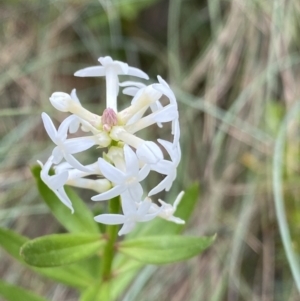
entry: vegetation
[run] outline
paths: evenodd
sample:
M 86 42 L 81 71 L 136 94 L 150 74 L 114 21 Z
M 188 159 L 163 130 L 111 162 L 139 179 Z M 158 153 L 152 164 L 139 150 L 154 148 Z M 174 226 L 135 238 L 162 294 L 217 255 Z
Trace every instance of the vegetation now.
M 54 91 L 63 91 L 69 93 L 75 86 L 82 99 L 90 99 L 84 106 L 100 114 L 105 106 L 105 82 L 96 78 L 78 79 L 72 75 L 78 69 L 95 64 L 97 57 L 107 55 L 145 70 L 153 79 L 158 74 L 168 80 L 178 99 L 180 112 L 182 157 L 176 182 L 171 191 L 161 198 L 172 200 L 179 192 L 196 182 L 200 187 L 200 195 L 185 232 L 195 236 L 211 236 L 217 233 L 216 242 L 201 256 L 188 261 L 156 268 L 149 266 L 141 270 L 137 278 L 118 299 L 123 301 L 182 300 L 196 301 L 253 300 L 298 300 L 300 287 L 299 242 L 300 209 L 299 194 L 300 171 L 299 154 L 300 47 L 299 32 L 300 5 L 298 0 L 253 1 L 249 0 L 144 0 L 80 1 L 76 0 L 50 1 L 4 1 L 0 5 L 0 38 L 1 42 L 0 69 L 0 93 L 1 97 L 0 124 L 0 227 L 9 229 L 31 238 L 64 231 L 40 197 L 30 170 L 37 159 L 46 158 L 52 147 L 42 125 L 41 112 L 47 112 L 59 122 L 66 116 L 54 110 L 48 99 Z M 37 275 L 24 265 L 19 265 L 1 248 L 0 273 L 1 279 L 30 290 L 50 300 L 78 300 L 77 292 L 53 281 Z M 12 243 L 9 253 L 16 259 L 19 255 Z M 87 286 L 79 277 L 72 286 Z M 91 196 L 89 192 L 80 194 L 82 199 L 89 200 Z M 1 281 L 0 289 L 15 289 Z M 96 205 L 92 210 L 100 212 L 102 206 Z M 27 240 L 22 236 L 18 237 L 21 244 Z M 143 135 L 157 136 L 155 131 Z M 88 262 L 88 268 L 93 269 L 93 262 Z M 17 296 L 25 293 L 16 289 Z

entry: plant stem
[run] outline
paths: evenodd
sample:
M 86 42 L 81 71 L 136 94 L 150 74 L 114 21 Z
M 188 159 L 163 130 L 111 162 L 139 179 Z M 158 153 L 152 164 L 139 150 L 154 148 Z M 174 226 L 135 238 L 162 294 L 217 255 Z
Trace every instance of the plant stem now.
M 108 240 L 104 249 L 104 251 L 102 259 L 101 270 L 101 277 L 103 281 L 105 281 L 111 278 L 111 269 L 115 251 L 114 249 L 114 245 L 117 238 L 118 229 L 118 225 L 107 225 L 106 228 L 106 234 L 108 238 Z M 109 212 L 113 214 L 119 213 L 120 207 L 120 199 L 121 198 L 118 197 L 111 199 L 109 203 Z

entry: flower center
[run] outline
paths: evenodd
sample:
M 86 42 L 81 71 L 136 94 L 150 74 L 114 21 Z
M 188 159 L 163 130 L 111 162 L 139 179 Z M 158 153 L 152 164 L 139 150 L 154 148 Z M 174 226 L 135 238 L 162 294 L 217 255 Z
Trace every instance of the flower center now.
M 113 109 L 109 108 L 108 108 L 106 109 L 105 109 L 102 116 L 103 130 L 107 132 L 111 132 L 110 131 L 112 127 L 117 125 L 118 124 L 117 115 Z

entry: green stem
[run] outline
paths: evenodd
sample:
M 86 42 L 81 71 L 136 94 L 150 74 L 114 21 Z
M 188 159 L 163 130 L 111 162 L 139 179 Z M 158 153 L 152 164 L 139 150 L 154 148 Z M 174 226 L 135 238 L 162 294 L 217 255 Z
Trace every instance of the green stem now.
M 101 270 L 101 277 L 103 281 L 105 281 L 111 278 L 111 269 L 115 251 L 114 249 L 114 245 L 117 238 L 117 235 L 119 226 L 117 225 L 107 225 L 106 228 L 106 234 L 108 238 L 108 240 L 104 249 L 104 251 L 102 259 Z M 120 201 L 119 197 L 117 197 L 110 200 L 109 205 L 109 211 L 110 213 L 115 214 L 119 213 L 120 207 Z

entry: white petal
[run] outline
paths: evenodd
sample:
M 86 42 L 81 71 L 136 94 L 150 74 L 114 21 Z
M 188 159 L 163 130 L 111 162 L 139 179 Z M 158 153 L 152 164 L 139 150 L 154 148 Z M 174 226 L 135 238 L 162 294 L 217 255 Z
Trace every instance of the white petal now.
M 146 87 L 146 85 L 142 83 L 133 81 L 125 81 L 121 83 L 118 84 L 122 87 L 131 87 L 142 88 Z
M 54 191 L 57 196 L 61 201 L 61 202 L 69 208 L 72 212 L 73 213 L 74 213 L 74 209 L 73 208 L 72 203 L 69 198 L 65 192 L 64 188 L 62 187 L 60 188 L 56 191 Z
M 139 89 L 140 88 L 132 87 L 128 87 L 124 89 L 123 90 L 122 92 L 124 95 L 133 96 L 131 97 L 135 96 Z
M 79 70 L 76 72 L 75 72 L 74 76 L 83 77 L 98 77 L 105 76 L 105 68 L 102 66 L 92 66 L 94 67 L 89 67 Z
M 151 200 L 149 201 L 147 197 L 140 205 L 138 209 L 138 215 L 143 216 L 145 216 L 148 212 L 152 204 Z
M 98 161 L 99 168 L 101 172 L 104 176 L 106 178 L 112 182 L 116 184 L 120 184 L 125 182 L 126 178 L 123 172 L 101 158 L 99 158 Z
M 75 102 L 81 105 L 81 104 L 76 92 L 76 89 L 72 89 L 70 96 L 71 96 L 72 100 L 74 100 L 74 102 Z
M 80 126 L 80 123 L 79 118 L 74 119 L 70 124 L 69 127 L 69 132 L 72 134 L 76 133 L 78 130 Z
M 60 140 L 63 141 L 67 138 L 67 135 L 69 127 L 72 122 L 77 119 L 77 116 L 75 115 L 71 115 L 67 117 L 60 125 L 57 132 L 58 132 L 58 135 L 57 135 Z
M 47 114 L 43 112 L 41 116 L 42 116 L 43 123 L 46 131 L 48 135 L 55 144 L 57 144 L 57 131 L 51 119 Z
M 139 172 L 138 177 L 138 181 L 140 182 L 144 180 L 148 175 L 150 171 L 151 170 L 150 165 L 147 164 L 143 166 Z
M 161 150 L 155 143 L 150 141 L 147 141 L 137 148 L 136 152 L 137 156 L 141 161 L 151 164 L 157 163 L 159 161 L 163 159 L 163 154 Z
M 125 222 L 125 218 L 123 215 L 117 214 L 100 214 L 102 215 L 95 216 L 94 219 L 97 222 L 109 225 L 113 225 L 122 224 Z
M 137 221 L 141 222 L 147 222 L 155 218 L 158 214 L 159 213 L 150 213 L 152 214 L 148 214 L 142 217 Z
M 94 201 L 102 201 L 111 199 L 121 194 L 126 188 L 127 187 L 123 186 L 118 185 L 107 191 L 92 197 L 91 199 Z
M 57 145 L 53 150 L 52 153 L 53 159 L 53 163 L 55 164 L 59 164 L 63 158 L 63 154 L 61 150 Z
M 137 175 L 139 171 L 139 164 L 138 159 L 135 153 L 131 148 L 131 147 L 125 144 L 124 147 L 124 155 L 126 166 L 126 173 L 132 175 Z
M 136 223 L 133 221 L 126 221 L 121 229 L 118 233 L 119 236 L 127 234 L 132 231 L 135 227 Z
M 173 161 L 174 161 L 173 158 L 175 159 L 176 155 L 175 157 L 175 151 L 173 147 L 173 144 L 170 142 L 166 140 L 161 139 L 157 139 L 158 142 L 166 149 L 172 160 Z
M 53 190 L 58 189 L 64 185 L 67 182 L 68 178 L 68 171 L 65 171 L 57 175 L 50 176 L 49 180 L 49 184 Z
M 115 61 L 117 60 L 113 61 L 112 67 L 114 68 L 118 75 L 127 75 L 128 73 L 128 64 L 120 61 Z
M 158 74 L 157 78 L 160 84 L 161 84 L 167 87 L 168 89 L 169 87 L 169 86 L 167 82 L 159 75 Z
M 70 154 L 65 153 L 64 156 L 65 160 L 74 168 L 84 172 L 90 172 L 91 170 L 83 165 L 76 159 L 75 158 L 75 157 Z
M 128 191 L 130 196 L 132 200 L 139 202 L 141 200 L 143 193 L 143 189 L 140 183 L 136 183 L 136 184 L 129 187 L 128 186 Z
M 139 78 L 149 79 L 149 76 L 144 72 L 137 68 L 133 67 L 129 67 L 128 69 L 128 73 L 127 74 L 132 76 L 141 77 Z
M 174 168 L 174 163 L 170 161 L 166 160 L 162 160 L 157 163 L 152 165 L 151 166 L 151 170 L 152 170 L 165 175 L 169 174 Z
M 185 221 L 177 217 L 171 216 L 166 220 L 173 222 L 177 224 L 185 224 Z
M 148 196 L 151 196 L 158 193 L 162 191 L 168 187 L 169 187 L 170 183 L 170 180 L 172 185 L 172 183 L 171 178 L 168 176 L 166 176 L 164 180 L 163 180 L 155 187 L 149 192 Z
M 125 216 L 132 215 L 132 214 L 136 213 L 136 206 L 135 202 L 131 197 L 128 191 L 124 191 L 121 195 L 121 198 L 122 210 Z
M 156 122 L 162 122 L 162 123 L 171 121 L 178 118 L 178 113 L 177 106 L 175 105 L 170 104 L 164 107 L 164 108 L 149 115 L 150 118 L 150 115 L 152 119 Z
M 164 83 L 167 85 L 161 84 L 153 84 L 153 88 L 160 92 L 169 98 L 171 104 L 173 104 L 177 105 L 176 98 L 173 92 L 167 84 L 166 82 Z
M 180 132 L 179 120 L 177 119 L 176 118 L 173 122 L 172 127 L 172 133 L 174 136 L 173 143 L 173 147 L 179 144 Z
M 106 66 L 113 63 L 114 62 L 112 58 L 110 56 L 106 56 L 104 57 L 99 57 L 98 60 L 103 66 Z
M 95 140 L 90 137 L 77 137 L 79 138 L 75 138 L 69 139 L 64 142 L 65 150 L 67 153 L 72 154 L 78 153 L 88 149 L 95 145 Z

